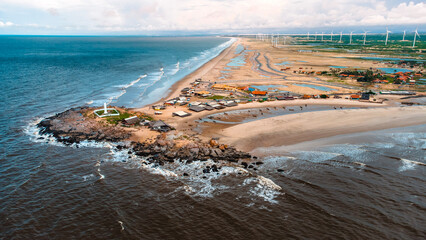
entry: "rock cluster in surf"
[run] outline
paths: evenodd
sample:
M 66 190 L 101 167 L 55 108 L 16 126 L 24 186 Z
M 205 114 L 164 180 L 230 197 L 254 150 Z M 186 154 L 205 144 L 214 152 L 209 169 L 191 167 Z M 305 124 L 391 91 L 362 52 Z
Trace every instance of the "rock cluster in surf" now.
M 118 145 L 117 148 L 122 149 L 129 148 L 129 152 L 132 152 L 139 156 L 146 157 L 148 161 L 161 164 L 168 162 L 172 162 L 177 159 L 189 162 L 197 160 L 200 161 L 206 161 L 210 159 L 214 161 L 220 161 L 237 162 L 240 160 L 249 160 L 253 157 L 249 154 L 237 150 L 233 147 L 219 144 L 216 140 L 211 140 L 208 144 L 195 137 L 181 140 L 167 138 L 167 134 L 164 133 L 159 135 L 151 141 L 133 142 L 129 145 Z M 37 126 L 40 128 L 40 134 L 47 134 L 53 136 L 57 141 L 67 145 L 77 144 L 86 140 L 100 142 L 119 142 L 127 140 L 131 137 L 131 133 L 119 126 L 108 124 L 85 115 L 91 110 L 85 106 L 80 108 L 73 108 L 40 121 Z

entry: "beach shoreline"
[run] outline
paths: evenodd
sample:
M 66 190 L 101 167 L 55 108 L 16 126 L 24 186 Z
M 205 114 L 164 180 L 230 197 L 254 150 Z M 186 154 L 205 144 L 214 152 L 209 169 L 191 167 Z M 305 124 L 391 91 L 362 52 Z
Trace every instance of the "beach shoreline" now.
M 173 112 L 182 111 L 188 111 L 186 106 L 172 106 L 162 110 L 162 115 L 156 116 L 159 120 L 163 120 L 172 126 L 178 131 L 190 136 L 198 136 L 206 142 L 213 138 L 218 138 L 220 142 L 236 147 L 240 150 L 252 152 L 255 148 L 281 145 L 290 145 L 312 140 L 344 134 L 377 130 L 398 127 L 411 126 L 407 121 L 403 124 L 389 123 L 383 124 L 379 127 L 373 127 L 371 123 L 377 123 L 378 119 L 383 118 L 378 112 L 389 113 L 388 117 L 400 113 L 399 104 L 394 97 L 390 97 L 388 101 L 383 101 L 378 102 L 370 101 L 360 101 L 340 98 L 316 99 L 298 99 L 287 101 L 278 101 L 252 102 L 219 110 L 196 112 L 191 112 L 191 116 L 184 118 L 173 117 Z M 197 121 L 212 114 L 226 113 L 230 111 L 250 109 L 259 109 L 283 107 L 294 107 L 298 106 L 303 107 L 308 105 L 323 105 L 334 107 L 335 110 L 326 111 L 326 113 L 308 113 L 301 115 L 301 113 L 282 116 L 282 118 L 289 118 L 297 116 L 315 116 L 322 117 L 325 115 L 329 118 L 327 124 L 332 125 L 334 120 L 339 118 L 344 119 L 344 115 L 348 114 L 355 118 L 353 113 L 359 111 L 363 113 L 364 109 L 350 110 L 339 110 L 342 108 L 375 108 L 366 110 L 369 114 L 371 111 L 370 117 L 365 119 L 365 125 L 357 125 L 349 119 L 345 123 L 347 127 L 353 126 L 353 131 L 347 131 L 339 127 L 336 129 L 329 128 L 329 133 L 322 132 L 320 128 L 324 128 L 324 125 L 318 125 L 318 128 L 314 128 L 313 120 L 306 120 L 302 123 L 312 129 L 312 134 L 300 136 L 296 134 L 289 135 L 284 142 L 279 137 L 273 142 L 274 137 L 269 136 L 275 132 L 265 128 L 263 122 L 268 122 L 270 118 L 258 120 L 248 123 L 230 125 L 211 124 L 203 126 L 207 131 L 198 132 L 193 130 L 201 125 Z M 161 104 L 167 99 L 179 97 L 181 89 L 191 86 L 195 79 L 201 78 L 204 81 L 213 82 L 217 82 L 217 70 L 214 75 L 210 72 L 216 68 L 221 68 L 224 64 L 222 60 L 228 60 L 235 57 L 235 49 L 239 44 L 243 44 L 242 39 L 238 38 L 235 42 L 214 58 L 180 80 L 172 85 L 165 96 L 155 103 L 133 110 L 154 115 L 155 111 L 151 106 Z M 250 128 L 265 132 L 271 142 L 265 145 L 260 144 L 262 141 L 246 134 L 250 130 L 244 127 L 249 123 Z M 240 71 L 246 71 L 252 67 L 248 62 L 244 67 L 240 67 Z M 134 140 L 143 139 L 143 134 L 136 131 L 135 135 L 140 137 L 131 138 Z M 395 107 L 394 110 L 388 112 L 381 110 L 377 112 L 376 109 Z M 426 123 L 417 119 L 411 125 Z M 215 76 L 216 78 L 208 79 L 202 78 L 207 74 L 208 77 Z M 252 138 L 257 140 L 249 141 L 244 141 Z M 424 107 L 417 110 L 424 112 Z M 230 135 L 239 136 L 233 139 Z M 311 90 L 313 94 L 317 90 Z M 405 120 L 410 120 L 407 116 Z M 258 142 L 260 146 L 255 146 Z M 303 126 L 297 126 L 298 129 Z
M 238 38 L 237 40 L 228 47 L 224 49 L 215 57 L 204 64 L 173 84 L 167 91 L 162 98 L 155 102 L 144 106 L 132 109 L 139 111 L 143 111 L 152 106 L 157 105 L 163 102 L 167 99 L 178 97 L 180 93 L 180 89 L 181 89 L 188 85 L 196 79 L 198 78 L 202 78 L 204 74 L 209 71 L 222 59 L 229 54 L 231 50 L 235 49 L 235 48 L 239 42 Z

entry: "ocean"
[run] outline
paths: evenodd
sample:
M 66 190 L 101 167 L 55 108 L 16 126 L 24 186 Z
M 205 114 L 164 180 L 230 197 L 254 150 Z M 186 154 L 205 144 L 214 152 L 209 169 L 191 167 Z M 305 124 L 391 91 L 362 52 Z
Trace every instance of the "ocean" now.
M 212 162 L 173 163 L 162 166 L 144 163 L 142 159 L 125 151 L 116 150 L 113 144 L 84 143 L 77 146 L 63 146 L 52 139 L 39 136 L 34 124 L 42 118 L 72 107 L 85 105 L 94 106 L 107 102 L 116 106 L 138 107 L 154 102 L 162 97 L 171 85 L 215 56 L 232 43 L 233 39 L 210 37 L 96 37 L 0 36 L 0 85 L 2 90 L 0 110 L 0 239 L 293 239 L 426 239 L 426 158 L 426 125 L 339 136 L 286 147 L 283 155 L 266 157 L 256 171 L 234 166 L 223 166 L 218 173 L 203 173 L 203 169 Z

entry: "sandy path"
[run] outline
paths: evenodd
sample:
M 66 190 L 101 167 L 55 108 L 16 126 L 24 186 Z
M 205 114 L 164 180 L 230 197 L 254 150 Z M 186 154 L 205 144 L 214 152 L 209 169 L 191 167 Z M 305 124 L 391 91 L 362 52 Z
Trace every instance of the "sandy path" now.
M 426 124 L 426 107 L 422 106 L 414 107 L 393 107 L 369 109 L 358 109 L 329 111 L 311 112 L 288 115 L 259 120 L 238 125 L 225 129 L 221 133 L 221 142 L 235 146 L 239 149 L 245 151 L 250 151 L 256 148 L 263 147 L 280 146 L 293 144 L 305 141 L 345 134 L 370 131 L 424 124 Z

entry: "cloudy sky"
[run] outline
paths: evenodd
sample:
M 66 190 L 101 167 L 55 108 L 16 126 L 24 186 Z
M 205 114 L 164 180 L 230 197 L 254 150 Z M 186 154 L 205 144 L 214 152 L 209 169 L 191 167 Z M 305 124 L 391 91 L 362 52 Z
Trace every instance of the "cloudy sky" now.
M 384 1 L 368 0 L 224 0 L 0 0 L 0 34 L 131 34 L 190 33 L 202 32 L 207 33 L 231 33 L 260 32 L 266 29 L 277 29 L 288 30 L 318 28 L 336 29 L 349 28 L 361 28 L 366 29 L 381 26 L 406 26 L 424 28 L 426 24 L 426 2 L 417 0 L 405 1 L 390 0 Z

